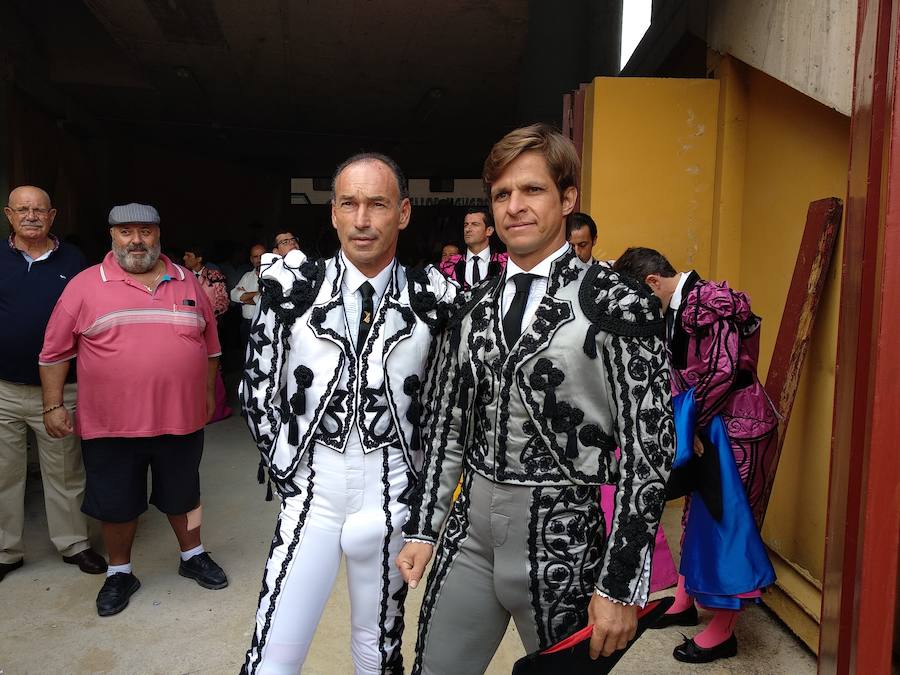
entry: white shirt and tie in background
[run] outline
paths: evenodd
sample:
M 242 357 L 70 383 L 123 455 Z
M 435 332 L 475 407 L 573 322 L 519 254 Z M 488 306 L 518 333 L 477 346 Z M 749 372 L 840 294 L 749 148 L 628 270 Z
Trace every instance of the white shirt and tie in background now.
M 469 287 L 475 285 L 486 278 L 491 257 L 491 251 L 488 245 L 483 250 L 474 255 L 469 249 L 466 253 L 465 283 Z

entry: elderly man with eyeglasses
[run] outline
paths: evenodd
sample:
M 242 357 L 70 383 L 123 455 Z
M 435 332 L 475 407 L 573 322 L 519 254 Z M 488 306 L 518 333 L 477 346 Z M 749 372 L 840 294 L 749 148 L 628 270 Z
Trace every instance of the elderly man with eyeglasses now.
M 87 265 L 79 249 L 58 240 L 50 232 L 56 212 L 46 191 L 32 186 L 20 186 L 10 193 L 5 213 L 11 227 L 8 244 L 0 254 L 0 320 L 5 328 L 0 333 L 0 438 L 0 579 L 23 565 L 24 549 L 22 541 L 27 458 L 26 445 L 27 428 L 31 428 L 36 436 L 50 538 L 65 562 L 78 565 L 84 573 L 102 574 L 108 568 L 104 559 L 89 547 L 86 517 L 80 511 L 85 482 L 80 443 L 76 437 L 52 438 L 45 430 L 42 419 L 44 413 L 38 366 L 38 356 L 50 314 L 67 283 Z M 75 386 L 73 378 L 64 385 L 63 397 L 67 404 L 74 405 Z

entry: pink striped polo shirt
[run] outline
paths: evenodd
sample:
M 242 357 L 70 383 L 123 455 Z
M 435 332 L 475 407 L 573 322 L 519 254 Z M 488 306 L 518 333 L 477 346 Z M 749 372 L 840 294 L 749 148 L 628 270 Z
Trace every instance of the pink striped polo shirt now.
M 60 297 L 48 322 L 39 364 L 50 365 L 77 357 L 78 393 L 75 419 L 76 433 L 85 439 L 105 437 L 147 437 L 168 434 L 189 434 L 203 427 L 206 421 L 206 388 L 208 359 L 221 354 L 214 316 L 206 295 L 194 276 L 161 254 L 167 272 L 153 293 L 127 275 L 110 251 L 101 264 L 86 269 L 71 280 Z

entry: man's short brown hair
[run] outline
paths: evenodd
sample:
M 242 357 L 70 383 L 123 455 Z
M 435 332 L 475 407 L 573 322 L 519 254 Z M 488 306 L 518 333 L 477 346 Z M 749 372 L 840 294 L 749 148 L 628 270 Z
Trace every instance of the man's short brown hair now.
M 485 162 L 483 170 L 483 180 L 486 193 L 490 196 L 491 186 L 510 163 L 527 151 L 537 151 L 544 157 L 549 171 L 555 182 L 561 195 L 569 187 L 577 186 L 580 169 L 580 159 L 573 143 L 552 126 L 541 123 L 512 130 L 493 146 Z

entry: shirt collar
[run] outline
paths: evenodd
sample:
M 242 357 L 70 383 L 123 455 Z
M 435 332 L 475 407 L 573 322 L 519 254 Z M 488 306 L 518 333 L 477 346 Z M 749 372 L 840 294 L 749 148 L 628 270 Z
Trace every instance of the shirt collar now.
M 544 259 L 527 273 L 543 278 L 549 278 L 552 264 L 555 260 L 565 254 L 570 247 L 567 241 L 562 246 Z M 517 274 L 526 272 L 516 264 L 511 257 L 507 260 L 506 273 L 506 280 L 508 281 Z
M 109 251 L 104 258 L 99 267 L 101 279 L 105 282 L 114 281 L 124 281 L 126 277 L 126 273 L 121 267 L 116 259 L 113 251 Z M 179 266 L 175 264 L 164 254 L 160 254 L 159 258 L 163 261 L 166 266 L 166 271 L 163 279 L 174 280 L 172 279 L 184 280 L 185 276 L 184 270 Z
M 342 263 L 345 265 L 345 270 L 342 283 L 349 293 L 355 293 L 364 282 L 368 281 L 374 288 L 376 297 L 382 297 L 390 281 L 395 262 L 394 260 L 382 270 L 373 278 L 368 278 L 353 265 L 345 255 L 342 250 L 340 254 Z
M 467 248 L 466 255 L 466 262 L 470 262 L 473 258 L 477 257 L 486 262 L 490 262 L 491 253 L 490 246 L 486 246 L 483 250 L 476 254 L 474 254 Z
M 675 290 L 669 303 L 669 307 L 672 311 L 676 311 L 681 307 L 683 288 L 688 278 L 689 273 L 680 273 L 680 277 Z
M 48 238 L 52 244 L 52 248 L 48 252 L 54 252 L 58 249 L 60 244 L 59 240 L 56 236 L 52 234 L 48 234 Z M 15 232 L 11 232 L 8 241 L 9 248 L 13 251 L 16 251 L 24 253 L 25 252 L 17 248 L 15 244 Z

